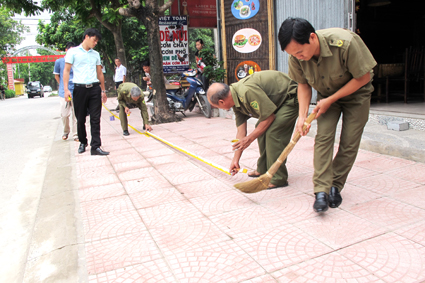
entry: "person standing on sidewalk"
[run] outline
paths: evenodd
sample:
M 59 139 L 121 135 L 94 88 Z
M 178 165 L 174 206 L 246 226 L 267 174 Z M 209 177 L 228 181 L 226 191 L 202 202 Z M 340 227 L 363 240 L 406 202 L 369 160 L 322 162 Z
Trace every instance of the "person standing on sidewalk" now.
M 64 129 L 62 137 L 63 140 L 67 140 L 70 133 L 73 137 L 74 141 L 79 141 L 77 133 L 77 124 L 72 100 L 65 100 L 63 78 L 63 74 L 65 66 L 65 58 L 61 58 L 55 61 L 53 74 L 55 75 L 55 78 L 59 85 L 59 89 L 58 93 L 60 98 L 61 112 L 61 118 L 63 123 Z M 73 81 L 73 73 L 70 69 L 68 88 L 72 94 L 74 88 Z M 71 48 L 75 47 L 77 45 L 73 42 L 67 42 L 65 49 L 65 53 Z M 71 119 L 72 123 L 69 123 Z
M 233 175 L 237 173 L 240 168 L 239 163 L 243 151 L 256 139 L 258 141 L 260 156 L 257 162 L 257 170 L 247 175 L 254 178 L 266 173 L 271 166 L 278 158 L 281 153 L 290 141 L 298 114 L 297 87 L 297 83 L 289 78 L 286 74 L 276 71 L 260 71 L 229 86 L 221 83 L 213 83 L 206 94 L 211 105 L 218 108 L 228 110 L 232 107 L 236 117 L 237 134 L 235 138 L 240 139 L 233 146 L 235 153 L 229 170 Z M 269 189 L 274 189 L 280 187 L 284 187 L 288 185 L 288 172 L 285 164 L 286 159 L 271 180 Z M 252 117 L 258 118 L 255 130 L 247 136 L 247 120 Z
M 115 89 L 117 90 L 120 84 L 124 83 L 125 82 L 127 69 L 121 63 L 120 59 L 116 57 L 115 62 L 116 66 L 114 79 L 115 83 Z
M 317 121 L 317 134 L 315 138 L 314 155 L 314 174 L 313 179 L 315 196 L 316 200 L 312 208 L 317 212 L 324 212 L 330 207 L 336 209 L 342 202 L 341 192 L 357 155 L 364 127 L 369 118 L 370 99 L 373 88 L 372 83 L 373 73 L 372 69 L 377 64 L 368 48 L 357 34 L 341 28 L 332 28 L 315 31 L 313 27 L 307 20 L 300 18 L 288 18 L 282 24 L 279 31 L 278 37 L 282 51 L 286 51 L 289 55 L 289 76 L 298 83 L 299 117 L 296 128 L 301 135 L 306 135 L 309 129 L 303 132 L 302 128 L 307 116 L 312 93 L 312 87 L 318 91 L 317 104 L 313 111 L 316 115 Z M 338 152 L 333 160 L 333 151 L 337 124 L 342 114 L 342 127 Z
M 70 71 L 72 66 L 73 74 L 74 89 L 73 96 L 74 108 L 77 120 L 77 128 L 80 145 L 78 151 L 80 154 L 84 152 L 88 144 L 86 129 L 85 124 L 88 109 L 90 115 L 91 137 L 91 155 L 108 155 L 109 153 L 101 149 L 100 128 L 100 122 L 102 102 L 105 103 L 107 99 L 105 90 L 104 79 L 99 53 L 93 49 L 101 38 L 101 34 L 97 29 L 89 28 L 84 32 L 83 41 L 79 46 L 69 50 L 65 57 L 65 65 L 63 81 L 64 82 L 65 98 L 68 101 L 71 95 L 68 84 Z
M 123 135 L 126 136 L 130 135 L 128 131 L 128 125 L 127 116 L 130 112 L 128 105 L 131 103 L 136 105 L 141 111 L 141 115 L 143 120 L 143 128 L 148 131 L 152 131 L 152 127 L 150 126 L 148 121 L 149 117 L 148 115 L 143 93 L 141 89 L 134 83 L 127 82 L 121 84 L 118 88 L 119 115 L 119 117 L 121 122 L 121 126 L 123 130 Z

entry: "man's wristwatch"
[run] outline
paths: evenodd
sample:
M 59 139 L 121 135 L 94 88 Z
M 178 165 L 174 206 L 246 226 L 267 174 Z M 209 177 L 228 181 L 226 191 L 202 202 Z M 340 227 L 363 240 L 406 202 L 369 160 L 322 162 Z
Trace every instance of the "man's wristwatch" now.
M 100 91 L 103 93 L 106 93 L 106 91 L 104 90 Z

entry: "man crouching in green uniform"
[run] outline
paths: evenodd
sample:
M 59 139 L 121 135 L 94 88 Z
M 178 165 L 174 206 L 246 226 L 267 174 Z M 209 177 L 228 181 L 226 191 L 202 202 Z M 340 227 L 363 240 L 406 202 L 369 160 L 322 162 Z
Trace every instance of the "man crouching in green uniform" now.
M 288 18 L 281 25 L 278 37 L 282 49 L 289 54 L 289 76 L 298 83 L 298 97 L 300 105 L 300 111 L 296 130 L 303 135 L 307 134 L 309 128 L 303 133 L 302 128 L 307 115 L 312 94 L 312 87 L 318 91 L 317 105 L 313 111 L 316 115 L 317 121 L 317 134 L 315 138 L 314 153 L 314 172 L 313 181 L 316 198 L 313 208 L 316 212 L 325 212 L 329 207 L 336 208 L 341 204 L 342 200 L 340 193 L 344 186 L 349 173 L 355 161 L 364 127 L 369 118 L 370 98 L 373 90 L 372 81 L 373 75 L 372 68 L 377 64 L 367 47 L 359 36 L 351 31 L 340 28 L 332 28 L 315 31 L 312 25 L 304 19 L 298 18 Z M 337 124 L 342 114 L 342 126 L 338 152 L 333 160 L 333 151 Z
M 129 136 L 128 127 L 127 115 L 131 112 L 127 105 L 131 104 L 135 104 L 141 110 L 141 114 L 143 121 L 144 126 L 143 128 L 148 131 L 152 131 L 151 127 L 148 123 L 148 116 L 147 109 L 141 89 L 135 84 L 129 82 L 121 83 L 118 89 L 119 115 L 124 136 Z
M 215 83 L 210 86 L 207 94 L 210 104 L 218 108 L 228 110 L 233 107 L 236 118 L 237 133 L 236 138 L 240 140 L 234 144 L 233 148 L 235 152 L 229 171 L 234 175 L 240 170 L 239 161 L 243 152 L 256 138 L 259 146 L 260 156 L 257 162 L 257 170 L 248 174 L 251 177 L 258 177 L 266 172 L 277 159 L 286 146 L 290 141 L 298 114 L 297 87 L 297 83 L 291 80 L 286 74 L 276 71 L 262 71 L 253 74 L 229 86 L 221 83 Z M 288 174 L 285 161 L 270 181 L 269 189 L 273 189 L 279 187 L 284 187 L 288 185 Z M 258 118 L 255 130 L 247 136 L 247 120 L 252 117 Z

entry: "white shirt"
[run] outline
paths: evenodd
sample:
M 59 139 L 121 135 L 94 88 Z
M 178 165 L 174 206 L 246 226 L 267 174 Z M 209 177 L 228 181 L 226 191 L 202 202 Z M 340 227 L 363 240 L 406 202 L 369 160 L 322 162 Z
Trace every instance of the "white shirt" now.
M 116 68 L 115 73 L 115 79 L 114 77 L 115 82 L 121 82 L 123 81 L 123 77 L 126 76 L 126 68 L 121 64 L 120 66 Z

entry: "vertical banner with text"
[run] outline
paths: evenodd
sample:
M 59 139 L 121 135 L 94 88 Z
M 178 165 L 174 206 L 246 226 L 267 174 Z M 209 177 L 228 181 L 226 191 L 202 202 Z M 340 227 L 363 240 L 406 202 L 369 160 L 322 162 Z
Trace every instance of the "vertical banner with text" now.
M 164 73 L 176 73 L 185 71 L 189 69 L 188 38 L 187 16 L 164 16 L 159 18 L 159 24 L 161 45 L 163 60 L 163 69 Z
M 13 69 L 12 64 L 7 63 L 9 64 L 7 64 L 8 81 L 8 88 L 12 90 L 14 90 L 14 84 Z

